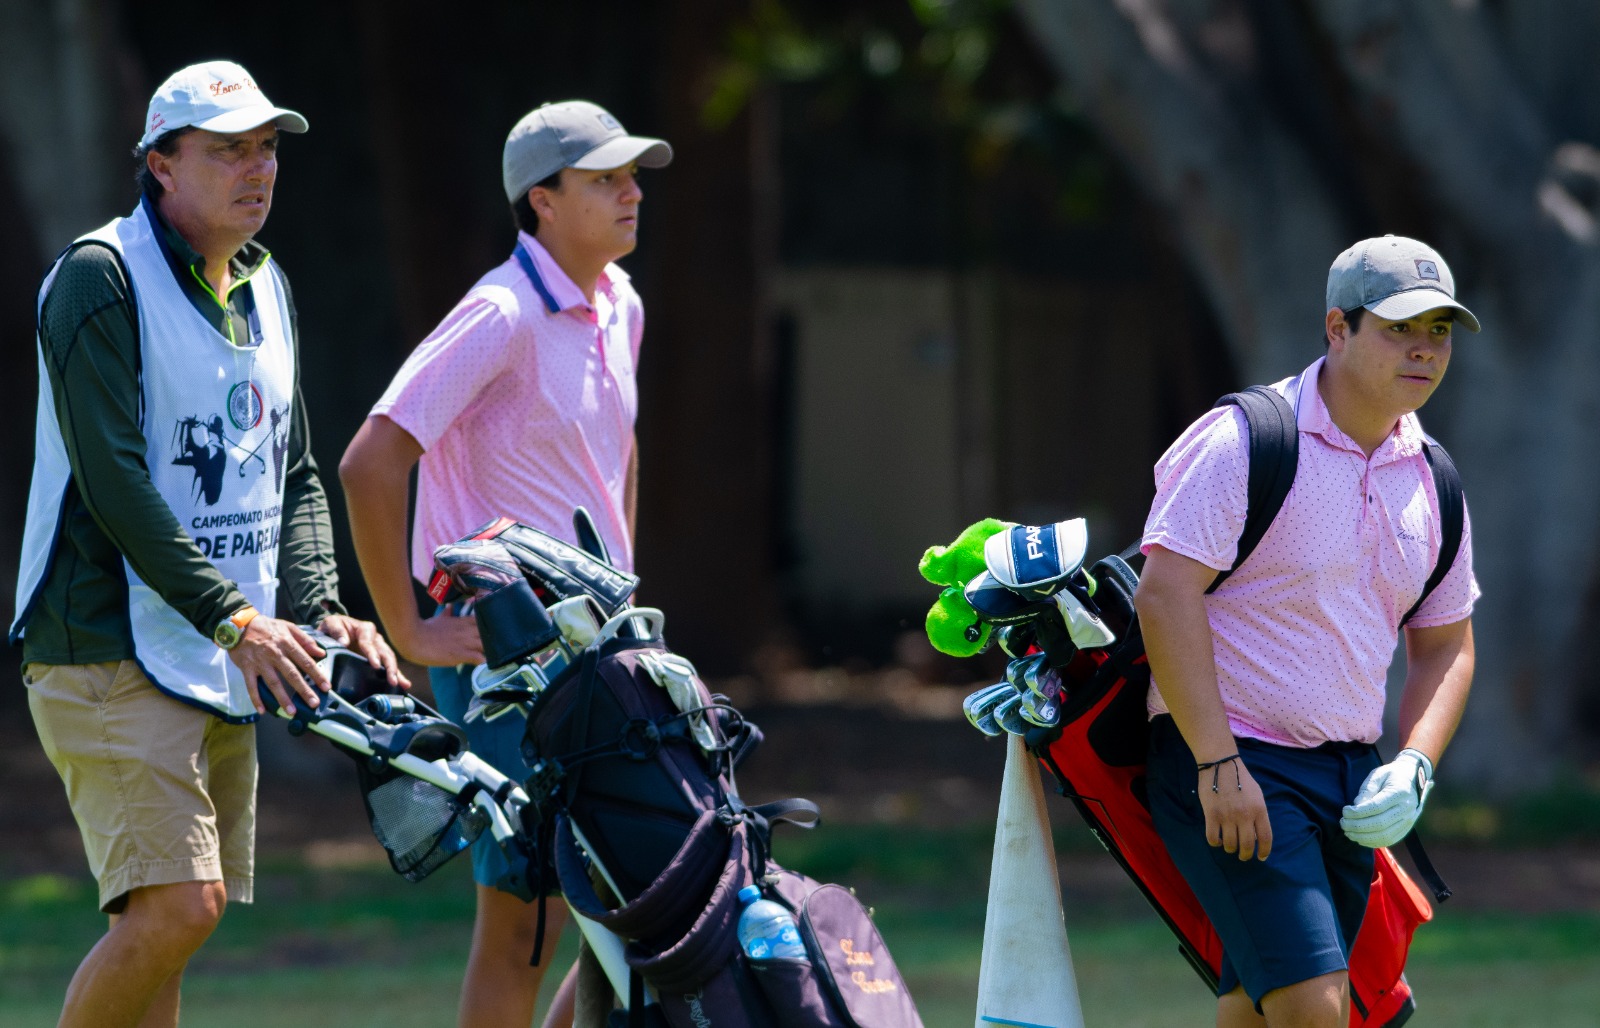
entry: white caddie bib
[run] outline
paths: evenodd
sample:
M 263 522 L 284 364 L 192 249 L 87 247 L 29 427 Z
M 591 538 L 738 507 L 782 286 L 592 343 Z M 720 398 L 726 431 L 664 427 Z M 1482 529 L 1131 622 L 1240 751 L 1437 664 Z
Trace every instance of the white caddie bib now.
M 152 482 L 199 550 L 259 609 L 270 614 L 276 609 L 278 548 L 295 370 L 288 309 L 276 268 L 268 261 L 242 288 L 252 289 L 255 302 L 247 345 L 234 345 L 197 311 L 176 282 L 143 204 L 133 213 L 81 238 L 108 245 L 122 255 L 134 288 L 140 332 L 143 434 Z M 227 656 L 142 581 L 125 559 L 129 615 L 136 657 L 147 676 L 165 692 L 235 723 L 256 718 L 242 675 Z M 70 472 L 40 346 L 40 392 L 35 456 L 12 638 L 20 638 L 29 609 L 48 572 Z M 54 278 L 54 267 L 40 290 L 40 305 Z

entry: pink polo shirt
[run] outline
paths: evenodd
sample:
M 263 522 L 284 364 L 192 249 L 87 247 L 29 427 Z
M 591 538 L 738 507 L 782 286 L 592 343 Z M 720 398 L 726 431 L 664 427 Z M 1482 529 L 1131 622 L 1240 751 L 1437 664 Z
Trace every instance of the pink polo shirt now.
M 572 543 L 572 511 L 582 504 L 594 518 L 615 565 L 631 571 L 633 555 L 623 502 L 637 411 L 636 365 L 643 329 L 642 305 L 622 269 L 609 264 L 600 278 L 593 306 L 535 238 L 522 232 L 514 256 L 484 276 L 409 357 L 370 413 L 389 417 L 422 445 L 411 567 L 419 582 L 429 580 L 434 549 L 499 516 L 510 516 Z
M 1375 742 L 1381 733 L 1387 671 L 1397 644 L 1401 619 L 1420 595 L 1442 547 L 1437 496 L 1423 450 L 1424 433 L 1415 414 L 1406 415 L 1370 458 L 1332 421 L 1315 385 L 1324 360 L 1320 359 L 1299 376 L 1273 385 L 1296 406 L 1300 446 L 1295 480 L 1282 509 L 1251 556 L 1216 592 L 1206 597 L 1221 695 L 1233 734 L 1288 746 L 1313 747 L 1327 741 Z M 1176 440 L 1155 466 L 1157 492 L 1142 540 L 1145 553 L 1155 544 L 1221 571 L 1232 566 L 1246 517 L 1248 466 L 1246 421 L 1238 407 L 1209 410 Z M 1472 571 L 1470 518 L 1455 563 L 1409 624 L 1419 628 L 1448 624 L 1469 617 L 1480 593 Z M 1152 715 L 1167 711 L 1156 683 L 1152 683 L 1147 707 Z

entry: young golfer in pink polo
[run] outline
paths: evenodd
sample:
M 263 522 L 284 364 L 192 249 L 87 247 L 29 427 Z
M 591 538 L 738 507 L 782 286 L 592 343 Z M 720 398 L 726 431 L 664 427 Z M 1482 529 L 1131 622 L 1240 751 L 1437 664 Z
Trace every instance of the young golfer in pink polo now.
M 340 465 L 357 553 L 377 610 L 402 654 L 433 669 L 430 676 L 440 711 L 461 724 L 471 695 L 470 672 L 484 658 L 473 618 L 445 611 L 425 620 L 416 607 L 411 580 L 428 581 L 434 549 L 499 516 L 508 516 L 573 542 L 572 512 L 581 505 L 592 515 L 614 563 L 631 570 L 637 469 L 634 429 L 638 399 L 634 374 L 643 328 L 643 309 L 624 272 L 612 262 L 635 249 L 640 200 L 636 169 L 666 165 L 671 148 L 660 140 L 629 136 L 610 114 L 589 102 L 571 101 L 539 107 L 513 127 L 504 149 L 503 182 L 519 232 L 511 258 L 485 275 L 410 356 L 351 443 Z M 528 966 L 535 945 L 537 908 L 495 888 L 507 865 L 497 845 L 485 835 L 473 848 L 478 912 L 459 1014 L 461 1026 L 528 1028 L 546 965 L 566 916 L 564 903 L 547 905 L 547 937 L 539 966 Z M 472 749 L 518 782 L 529 776 L 520 752 L 522 718 L 466 723 Z M 406 532 L 409 471 L 420 461 L 417 507 L 408 571 Z M 554 999 L 546 1025 L 572 1024 L 571 978 Z
M 1232 567 L 1247 511 L 1248 439 L 1243 413 L 1235 406 L 1210 411 L 1183 433 L 1156 465 L 1157 493 L 1142 542 L 1148 558 L 1136 599 L 1152 671 L 1149 794 L 1155 826 L 1224 942 L 1218 1026 L 1297 1025 L 1341 1028 L 1349 1022 L 1346 960 L 1365 911 L 1373 867 L 1371 848 L 1399 843 L 1420 814 L 1437 763 L 1460 721 L 1474 668 L 1470 616 L 1479 591 L 1473 578 L 1470 521 L 1451 569 L 1409 622 L 1401 623 L 1422 592 L 1442 549 L 1439 506 L 1416 412 L 1436 389 L 1448 366 L 1455 328 L 1478 331 L 1478 320 L 1455 299 L 1451 272 L 1436 252 L 1414 240 L 1387 235 L 1352 246 L 1329 269 L 1325 323 L 1328 352 L 1299 375 L 1275 385 L 1297 411 L 1298 468 L 1285 504 L 1255 551 L 1213 594 L 1205 593 L 1219 571 Z M 1408 653 L 1398 756 L 1385 765 L 1373 745 L 1381 734 L 1386 673 L 1402 629 Z

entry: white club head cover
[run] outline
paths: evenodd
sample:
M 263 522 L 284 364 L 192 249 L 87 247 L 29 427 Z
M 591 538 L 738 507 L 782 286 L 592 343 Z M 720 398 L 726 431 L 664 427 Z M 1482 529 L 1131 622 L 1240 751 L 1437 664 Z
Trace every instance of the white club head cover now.
M 1045 526 L 1010 525 L 1007 530 L 990 536 L 984 546 L 985 566 L 1002 586 L 1033 598 L 1043 598 L 1082 565 L 1087 554 L 1088 540 L 1086 519 L 1078 518 Z
M 1089 611 L 1079 599 L 1068 589 L 1061 589 L 1052 598 L 1066 625 L 1073 644 L 1080 649 L 1086 649 L 1108 646 L 1116 640 L 1116 636 L 1100 618 Z
M 709 701 L 692 663 L 677 653 L 646 651 L 639 653 L 638 663 L 658 685 L 666 691 L 678 710 L 689 715 L 689 726 L 696 743 L 707 753 L 716 747 L 716 736 L 706 721 L 704 710 Z
M 1418 819 L 1433 784 L 1433 767 L 1429 758 L 1418 750 L 1406 748 L 1392 761 L 1373 770 L 1367 777 L 1352 803 L 1344 807 L 1340 825 L 1348 838 L 1366 847 L 1377 848 L 1392 846 L 1404 838 Z

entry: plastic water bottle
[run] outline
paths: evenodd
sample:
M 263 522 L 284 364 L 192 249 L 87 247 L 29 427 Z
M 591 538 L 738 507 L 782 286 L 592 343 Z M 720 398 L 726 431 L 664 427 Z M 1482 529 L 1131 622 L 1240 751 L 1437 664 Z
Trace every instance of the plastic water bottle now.
M 800 937 L 796 923 L 788 910 L 777 902 L 761 898 L 759 886 L 751 885 L 740 890 L 738 898 L 744 905 L 737 926 L 737 934 L 741 947 L 749 958 L 758 960 L 775 959 L 788 959 L 809 962 L 804 944 Z

